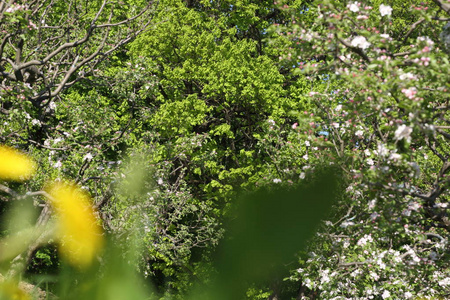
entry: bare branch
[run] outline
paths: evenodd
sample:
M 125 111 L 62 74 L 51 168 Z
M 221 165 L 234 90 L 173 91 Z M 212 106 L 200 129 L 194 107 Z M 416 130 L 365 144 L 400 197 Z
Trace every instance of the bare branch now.
M 411 27 L 405 35 L 402 41 L 404 43 L 406 42 L 409 36 L 417 27 L 419 25 L 425 21 L 425 20 L 426 19 L 422 18 L 420 19 L 416 22 L 414 24 L 413 23 Z
M 45 24 L 51 19 L 55 1 L 46 2 L 34 0 L 28 4 L 31 14 L 26 17 L 37 23 L 36 34 L 25 40 L 20 39 L 21 30 L 12 31 L 5 28 L 4 30 L 9 33 L 0 40 L 0 62 L 7 62 L 0 66 L 0 77 L 9 81 L 18 81 L 30 84 L 36 92 L 29 98 L 35 106 L 41 106 L 44 100 L 56 96 L 70 86 L 84 77 L 84 71 L 80 76 L 75 76 L 77 71 L 92 64 L 94 66 L 105 60 L 107 56 L 131 41 L 139 34 L 148 27 L 152 20 L 151 9 L 154 5 L 154 1 L 150 1 L 137 12 L 123 20 L 114 21 L 114 4 L 106 0 L 102 1 L 93 18 L 86 23 L 89 2 L 69 1 L 67 14 L 61 15 L 60 24 L 55 19 L 51 25 Z M 3 27 L 8 25 L 0 24 Z
M 433 2 L 441 8 L 441 10 L 445 11 L 446 13 L 450 15 L 450 4 L 448 3 L 444 3 L 443 1 L 439 0 L 433 0 Z
M 15 198 L 18 198 L 20 195 L 16 192 L 10 188 L 1 184 L 0 185 L 0 191 L 2 191 L 10 195 Z

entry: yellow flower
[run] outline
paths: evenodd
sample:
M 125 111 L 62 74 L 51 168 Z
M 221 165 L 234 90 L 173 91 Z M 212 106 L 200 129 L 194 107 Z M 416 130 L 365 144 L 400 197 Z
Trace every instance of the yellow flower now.
M 5 281 L 0 283 L 0 299 L 17 300 L 29 300 L 31 299 L 29 295 L 23 290 L 18 286 L 17 282 L 9 281 Z M 3 276 L 1 280 L 4 280 Z
M 12 180 L 19 181 L 29 179 L 33 175 L 36 168 L 35 164 L 29 157 L 22 153 L 8 146 L 0 145 L 0 179 L 8 180 Z
M 74 183 L 58 182 L 50 186 L 47 190 L 51 197 L 50 201 L 58 218 L 57 237 L 59 241 L 59 248 L 61 255 L 67 259 L 72 264 L 80 268 L 84 268 L 90 265 L 98 252 L 100 251 L 104 243 L 101 228 L 97 221 L 93 207 L 90 204 L 90 198 L 88 194 L 82 190 Z

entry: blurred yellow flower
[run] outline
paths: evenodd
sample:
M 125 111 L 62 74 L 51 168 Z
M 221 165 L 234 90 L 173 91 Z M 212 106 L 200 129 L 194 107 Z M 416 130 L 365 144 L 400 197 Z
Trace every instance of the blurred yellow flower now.
M 32 299 L 30 297 L 24 290 L 20 289 L 17 282 L 9 281 L 5 281 L 0 284 L 0 299 L 17 300 L 28 300 Z M 3 277 L 2 280 L 4 279 Z
M 97 221 L 94 210 L 90 203 L 90 199 L 89 195 L 75 184 L 66 182 L 56 182 L 50 186 L 47 190 L 51 197 L 50 201 L 58 218 L 57 236 L 59 241 L 59 248 L 61 255 L 67 259 L 72 264 L 80 268 L 84 268 L 90 265 L 98 252 L 99 252 L 104 244 L 101 227 Z
M 36 168 L 36 164 L 26 155 L 8 146 L 0 145 L 0 179 L 8 180 L 12 180 L 19 181 L 29 179 L 34 173 Z

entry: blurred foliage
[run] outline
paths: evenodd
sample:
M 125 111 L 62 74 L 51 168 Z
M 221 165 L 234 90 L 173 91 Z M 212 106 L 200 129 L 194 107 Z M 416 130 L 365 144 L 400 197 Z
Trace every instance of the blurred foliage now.
M 11 234 L 0 241 L 0 261 L 4 263 L 11 262 L 11 271 L 17 271 L 16 262 L 24 252 L 46 245 L 49 239 L 55 239 L 58 243 L 62 266 L 58 270 L 58 279 L 53 291 L 60 299 L 148 299 L 150 291 L 136 275 L 136 266 L 140 260 L 143 247 L 147 247 L 147 241 L 137 229 L 141 227 L 138 221 L 131 225 L 125 236 L 110 237 L 102 254 L 103 236 L 98 226 L 88 194 L 72 183 L 59 181 L 50 185 L 45 189 L 49 192 L 43 194 L 51 205 L 56 216 L 55 223 L 42 229 L 41 219 L 36 221 L 36 226 L 22 223 L 23 218 L 30 219 L 34 206 L 15 208 L 7 220 Z M 251 283 L 269 279 L 271 274 L 271 269 L 276 270 L 286 261 L 290 260 L 299 247 L 304 247 L 307 239 L 311 237 L 321 218 L 325 216 L 338 192 L 336 178 L 328 171 L 321 175 L 319 174 L 313 183 L 304 187 L 285 189 L 264 190 L 241 198 L 234 214 L 238 218 L 230 225 L 229 236 L 219 251 L 216 268 L 219 277 L 212 284 L 206 296 L 194 294 L 193 299 L 206 298 L 222 299 L 242 298 L 247 287 L 243 283 Z M 129 196 L 142 198 L 146 184 L 142 157 L 136 156 L 126 165 L 132 170 L 121 186 L 121 191 Z M 20 278 L 20 273 L 13 273 L 0 284 L 0 299 L 31 299 L 31 291 L 24 289 L 14 278 Z M 34 254 L 32 269 L 40 259 L 44 265 L 52 265 L 51 248 L 41 248 Z M 0 155 L 1 160 L 7 158 L 20 161 L 25 158 L 8 154 Z M 167 267 L 162 269 L 166 272 L 176 259 L 166 254 Z M 160 211 L 147 212 L 141 208 L 137 211 L 148 216 L 160 214 Z M 319 187 L 325 184 L 329 185 L 329 189 L 321 193 Z M 159 248 L 156 253 L 161 256 L 165 254 L 165 248 Z M 163 217 L 170 220 L 175 215 Z M 46 298 L 50 295 L 46 290 Z M 9 179 L 7 174 L 3 179 Z M 30 172 L 25 169 L 23 173 Z

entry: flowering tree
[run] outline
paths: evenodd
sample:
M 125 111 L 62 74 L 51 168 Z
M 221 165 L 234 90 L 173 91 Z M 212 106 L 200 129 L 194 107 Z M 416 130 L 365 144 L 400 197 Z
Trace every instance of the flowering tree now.
M 450 2 L 436 0 L 406 5 L 396 3 L 392 6 L 375 1 L 319 1 L 308 5 L 291 7 L 281 2 L 283 9 L 292 14 L 292 21 L 272 27 L 274 33 L 290 43 L 279 61 L 295 67 L 294 73 L 306 76 L 313 82 L 320 81 L 330 85 L 326 90 L 311 89 L 309 96 L 313 105 L 307 115 L 314 116 L 303 126 L 295 126 L 295 131 L 301 132 L 310 144 L 321 148 L 308 158 L 330 157 L 333 163 L 339 165 L 347 176 L 348 187 L 331 220 L 326 223 L 310 253 L 301 257 L 301 266 L 290 278 L 300 284 L 299 299 L 344 299 L 364 297 L 371 299 L 404 299 L 427 296 L 449 297 L 450 291 L 450 271 L 448 263 L 449 209 L 448 172 L 450 168 L 448 103 L 450 91 L 448 33 L 450 10 Z M 307 133 L 312 130 L 316 132 L 316 137 Z
M 26 150 L 36 159 L 39 169 L 33 181 L 20 185 L 6 182 L 0 184 L 2 202 L 18 198 L 21 193 L 27 191 L 37 198 L 42 196 L 43 191 L 33 192 L 41 189 L 44 181 L 51 179 L 69 177 L 79 182 L 87 181 L 100 178 L 93 160 L 94 149 L 101 149 L 103 140 L 87 137 L 88 126 L 82 123 L 92 124 L 81 115 L 67 114 L 68 111 L 76 112 L 76 106 L 83 106 L 81 102 L 69 108 L 68 104 L 63 104 L 65 93 L 69 87 L 81 89 L 88 88 L 99 75 L 99 66 L 131 41 L 150 24 L 154 5 L 152 1 L 85 1 L 54 1 L 40 0 L 36 1 L 0 1 L 0 142 Z M 49 204 L 44 202 L 39 223 L 46 223 L 49 218 Z M 41 243 L 32 243 L 24 258 L 26 262 Z M 114 140 L 108 139 L 108 146 L 114 147 Z M 99 184 L 105 190 L 109 182 Z M 72 122 L 71 118 L 76 119 L 75 126 Z M 99 200 L 109 199 L 106 195 Z M 116 144 L 122 135 L 118 136 Z
M 97 76 L 99 64 L 124 45 L 131 41 L 150 24 L 153 1 L 128 1 L 122 4 L 106 1 L 83 2 L 73 1 L 66 2 L 41 0 L 39 1 L 2 1 L 0 5 L 0 28 L 1 32 L 0 57 L 0 74 L 1 82 L 0 99 L 2 124 L 6 125 L 2 131 L 2 141 L 11 143 L 22 140 L 42 148 L 49 148 L 44 143 L 47 136 L 51 135 L 56 116 L 55 111 L 61 100 L 60 96 L 62 92 L 78 83 L 85 83 Z

